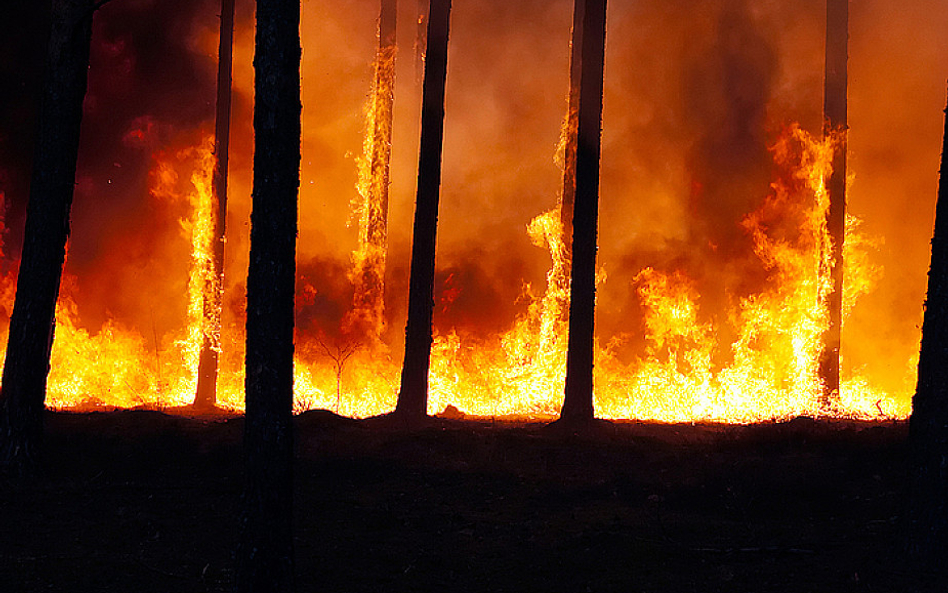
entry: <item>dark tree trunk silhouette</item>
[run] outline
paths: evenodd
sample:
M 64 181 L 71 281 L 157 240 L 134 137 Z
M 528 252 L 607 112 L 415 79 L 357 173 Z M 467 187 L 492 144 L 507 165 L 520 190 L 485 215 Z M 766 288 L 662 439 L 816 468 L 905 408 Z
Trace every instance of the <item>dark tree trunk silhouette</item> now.
M 418 421 L 426 417 L 428 381 L 432 340 L 432 322 L 437 221 L 440 189 L 448 41 L 451 5 L 451 0 L 431 0 L 429 7 L 422 113 L 422 124 L 417 192 L 413 228 L 413 237 L 405 350 L 396 415 L 409 421 Z
M 199 361 L 198 380 L 194 408 L 201 410 L 213 409 L 217 399 L 217 381 L 221 343 L 220 339 L 224 270 L 224 256 L 227 204 L 227 184 L 231 101 L 235 0 L 221 0 L 221 18 L 215 130 L 215 167 L 212 182 L 212 192 L 216 205 L 214 212 L 214 227 L 213 276 L 216 282 L 211 295 L 205 293 L 203 321 L 210 326 L 210 333 L 205 329 Z
M 576 189 L 573 213 L 573 231 L 569 329 L 565 394 L 561 420 L 568 423 L 593 420 L 593 364 L 595 288 L 601 136 L 606 0 L 576 0 L 585 3 L 583 10 L 582 41 L 576 170 Z
M 44 405 L 54 331 L 56 302 L 58 298 L 66 245 L 70 231 L 70 212 L 74 191 L 83 102 L 86 91 L 93 15 L 97 4 L 91 0 L 54 0 L 43 90 L 23 246 L 2 380 L 2 399 L 0 411 L 0 464 L 22 467 L 35 462 L 42 437 Z
M 255 60 L 255 95 L 254 118 L 255 142 L 251 229 L 251 247 L 247 286 L 246 407 L 244 443 L 247 481 L 244 495 L 240 537 L 236 557 L 235 585 L 238 592 L 286 592 L 294 590 L 292 527 L 293 388 L 295 260 L 300 173 L 301 98 L 300 93 L 300 0 L 258 0 Z
M 849 0 L 827 0 L 824 96 L 824 136 L 839 134 L 839 143 L 834 154 L 831 176 L 827 184 L 830 204 L 827 216 L 827 228 L 831 245 L 829 270 L 831 287 L 825 301 L 829 325 L 824 335 L 819 371 L 823 384 L 822 405 L 827 406 L 839 399 L 840 379 L 840 356 L 844 267 L 843 252 L 845 233 L 847 154 L 847 122 L 848 4 Z
M 917 389 L 913 399 L 913 411 L 910 421 L 910 436 L 913 476 L 908 517 L 908 551 L 924 568 L 945 570 L 943 560 L 948 552 L 948 467 L 945 462 L 948 457 L 948 108 L 946 108 L 946 118 L 932 248 L 927 297 L 924 315 L 918 371 Z

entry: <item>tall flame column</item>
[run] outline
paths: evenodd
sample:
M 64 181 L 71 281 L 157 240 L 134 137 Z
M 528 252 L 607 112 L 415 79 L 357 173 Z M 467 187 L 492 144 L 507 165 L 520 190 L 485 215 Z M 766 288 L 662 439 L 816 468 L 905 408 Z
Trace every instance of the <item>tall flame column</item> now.
M 294 591 L 292 518 L 293 496 L 293 458 L 294 308 L 301 152 L 300 37 L 300 0 L 256 0 L 254 132 L 254 167 L 247 294 L 244 454 L 246 473 L 240 541 L 236 552 L 235 591 L 242 593 Z
M 230 124 L 235 0 L 222 0 L 218 74 L 217 107 L 215 126 L 215 148 L 214 171 L 212 182 L 212 194 L 217 206 L 213 210 L 214 238 L 211 269 L 209 275 L 210 285 L 203 290 L 202 340 L 198 371 L 198 380 L 194 407 L 200 409 L 212 409 L 216 402 L 218 370 L 221 345 L 220 337 L 224 273 L 223 267 L 226 230 L 228 162 L 229 158 L 229 132 Z
M 368 117 L 364 154 L 360 163 L 360 247 L 353 255 L 354 262 L 353 279 L 354 287 L 353 308 L 347 318 L 348 324 L 356 328 L 359 334 L 379 342 L 384 325 L 384 284 L 387 250 L 388 216 L 394 93 L 395 81 L 397 0 L 382 0 L 379 21 L 379 45 L 376 58 L 374 87 Z
M 948 548 L 948 465 L 945 461 L 948 457 L 948 107 L 946 107 L 939 187 L 936 205 L 930 267 L 919 360 L 917 389 L 913 399 L 913 410 L 910 422 L 910 440 L 913 462 L 913 477 L 908 517 L 908 550 L 913 559 L 922 565 L 923 570 L 940 569 L 944 572 L 944 558 Z
M 577 0 L 577 4 L 584 3 L 583 11 L 582 40 L 576 167 L 576 190 L 573 214 L 572 266 L 571 275 L 570 310 L 565 397 L 560 419 L 567 422 L 591 420 L 593 416 L 593 366 L 596 262 L 602 115 L 606 9 L 606 0 Z

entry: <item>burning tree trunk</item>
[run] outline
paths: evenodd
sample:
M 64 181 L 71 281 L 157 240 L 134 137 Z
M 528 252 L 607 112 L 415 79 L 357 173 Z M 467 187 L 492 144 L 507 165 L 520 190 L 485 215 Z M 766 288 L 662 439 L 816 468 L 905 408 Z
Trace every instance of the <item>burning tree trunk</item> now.
M 834 155 L 831 175 L 827 185 L 829 197 L 829 209 L 827 213 L 827 230 L 829 235 L 830 249 L 827 273 L 830 277 L 830 287 L 825 297 L 829 326 L 823 337 L 823 346 L 819 370 L 823 385 L 822 405 L 827 406 L 838 400 L 840 385 L 840 356 L 844 262 L 843 255 L 846 209 L 847 105 L 848 17 L 848 0 L 827 0 L 825 73 L 824 88 L 824 135 L 837 134 L 839 139 Z
M 417 0 L 418 7 L 417 12 L 416 37 L 414 45 L 415 59 L 415 69 L 416 87 L 421 85 L 423 81 L 425 60 L 425 54 L 427 47 L 427 35 L 429 4 L 429 0 Z
M 917 388 L 913 401 L 913 411 L 910 421 L 910 436 L 913 472 L 913 478 L 909 512 L 908 552 L 927 569 L 937 568 L 948 551 L 948 466 L 945 462 L 948 457 L 948 108 L 947 108 L 936 210 L 927 296 L 923 324 Z
M 212 208 L 213 213 L 214 239 L 213 258 L 207 276 L 210 285 L 204 289 L 202 343 L 198 371 L 198 380 L 194 407 L 200 409 L 212 409 L 216 403 L 218 365 L 221 346 L 220 336 L 223 288 L 223 272 L 227 203 L 227 182 L 231 101 L 231 78 L 233 55 L 233 43 L 235 0 L 222 0 L 217 98 L 217 109 L 215 127 L 215 166 L 212 184 L 212 195 L 216 202 L 216 208 Z
M 26 465 L 34 460 L 42 437 L 44 404 L 54 332 L 55 314 L 70 227 L 70 212 L 74 191 L 83 102 L 86 93 L 93 14 L 98 5 L 91 0 L 52 0 L 52 26 L 48 44 L 45 76 L 23 246 L 2 381 L 2 409 L 0 413 L 0 462 L 6 465 Z
M 236 592 L 293 591 L 292 496 L 292 468 L 293 442 L 292 423 L 293 387 L 295 262 L 301 153 L 300 42 L 300 0 L 257 0 L 254 127 L 255 138 L 253 205 L 251 217 L 251 248 L 247 287 L 246 405 L 244 444 L 247 479 L 240 537 L 236 557 Z
M 565 257 L 568 261 L 571 257 L 572 237 L 572 222 L 576 188 L 576 166 L 581 75 L 581 58 L 585 2 L 578 1 L 574 3 L 574 12 L 571 32 L 570 75 L 568 102 L 568 110 L 561 138 L 563 154 L 563 187 L 560 202 L 560 216 L 563 232 L 563 241 L 566 251 Z
M 581 422 L 593 419 L 593 364 L 595 289 L 599 184 L 599 165 L 601 149 L 601 123 L 602 111 L 606 0 L 577 0 L 577 4 L 584 3 L 582 22 L 582 45 L 580 63 L 580 91 L 577 127 L 578 131 L 576 165 L 576 190 L 573 214 L 573 234 L 569 330 L 565 395 L 561 418 L 565 422 Z
M 360 246 L 354 257 L 354 305 L 347 321 L 358 333 L 378 342 L 384 327 L 384 280 L 387 250 L 387 220 L 389 197 L 391 149 L 395 77 L 397 0 L 382 0 L 379 21 L 379 41 L 372 101 L 369 113 L 364 155 L 360 167 Z
M 405 356 L 402 371 L 396 414 L 410 421 L 416 421 L 426 417 L 428 378 L 432 340 L 432 322 L 437 222 L 440 189 L 448 42 L 451 0 L 431 0 L 429 11 L 422 112 L 422 124 L 416 204 L 413 227 L 413 237 L 409 292 L 409 306 L 406 330 Z

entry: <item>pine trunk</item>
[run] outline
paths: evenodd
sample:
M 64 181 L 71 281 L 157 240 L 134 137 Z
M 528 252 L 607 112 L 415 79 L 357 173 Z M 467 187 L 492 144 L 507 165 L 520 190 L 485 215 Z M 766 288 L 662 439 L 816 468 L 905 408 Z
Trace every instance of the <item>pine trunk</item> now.
M 46 68 L 22 254 L 3 373 L 0 415 L 0 464 L 21 467 L 35 462 L 42 438 L 44 405 L 55 321 L 55 310 L 64 263 L 66 243 L 70 232 L 70 211 L 74 192 L 83 102 L 86 91 L 94 5 L 91 0 L 53 0 L 52 5 L 52 25 L 48 45 Z
M 563 243 L 565 247 L 567 260 L 571 257 L 572 235 L 572 220 L 576 189 L 576 167 L 581 75 L 581 59 L 585 2 L 577 1 L 574 5 L 574 12 L 571 32 L 570 57 L 570 79 L 568 101 L 568 110 L 563 132 L 563 185 L 560 203 L 560 215 L 563 232 Z
M 910 435 L 913 475 L 908 522 L 908 551 L 926 569 L 938 569 L 948 551 L 948 440 L 948 108 L 946 108 L 946 118 L 932 248 L 927 297 L 923 322 L 917 388 L 913 401 L 913 411 L 910 421 Z
M 299 190 L 301 115 L 300 80 L 300 0 L 257 0 L 254 127 L 255 133 L 254 173 L 251 222 L 251 247 L 247 286 L 246 405 L 244 441 L 246 476 L 241 533 L 236 556 L 235 584 L 237 592 L 288 592 L 294 590 L 294 573 L 292 527 L 293 389 L 295 258 Z
M 451 0 L 431 0 L 429 8 L 422 113 L 422 122 L 417 193 L 413 229 L 413 237 L 405 350 L 396 414 L 409 421 L 420 421 L 426 416 L 429 366 L 432 341 L 432 328 L 437 220 L 440 192 L 448 40 L 451 4 Z
M 837 133 L 840 141 L 836 148 L 832 165 L 832 173 L 827 185 L 829 197 L 829 209 L 827 213 L 827 228 L 831 247 L 829 270 L 831 287 L 825 301 L 829 326 L 823 337 L 823 346 L 820 364 L 820 377 L 823 382 L 822 405 L 826 407 L 839 400 L 840 378 L 840 357 L 844 266 L 843 253 L 845 234 L 847 155 L 847 125 L 848 0 L 827 0 L 825 73 L 824 86 L 824 136 Z
M 577 152 L 576 161 L 576 190 L 573 214 L 573 231 L 569 329 L 565 394 L 561 417 L 564 422 L 585 422 L 593 419 L 593 365 L 596 261 L 600 163 L 606 4 L 606 0 L 576 0 L 585 3 L 583 19 Z
M 201 410 L 213 409 L 217 400 L 217 381 L 221 343 L 220 338 L 224 274 L 224 256 L 227 204 L 227 186 L 231 100 L 235 0 L 222 0 L 215 133 L 215 167 L 212 183 L 213 198 L 216 202 L 214 225 L 213 275 L 216 281 L 211 297 L 204 300 L 204 322 L 210 325 L 213 331 L 204 333 L 199 361 L 198 381 L 194 407 Z

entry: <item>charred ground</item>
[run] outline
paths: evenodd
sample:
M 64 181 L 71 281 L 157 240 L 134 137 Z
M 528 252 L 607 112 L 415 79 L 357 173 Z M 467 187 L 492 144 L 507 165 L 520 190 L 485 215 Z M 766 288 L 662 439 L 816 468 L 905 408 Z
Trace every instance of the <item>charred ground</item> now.
M 352 421 L 324 412 L 309 412 L 297 417 L 296 557 L 299 591 L 542 591 L 546 592 L 887 591 L 926 590 L 926 577 L 911 574 L 899 561 L 900 526 L 906 488 L 907 424 L 808 420 L 748 426 L 616 423 L 584 435 L 559 432 L 539 424 L 438 419 L 428 428 L 405 431 L 374 421 Z M 189 418 L 150 411 L 47 414 L 46 469 L 31 478 L 4 478 L 0 484 L 0 591 L 229 591 L 242 478 L 242 419 Z

